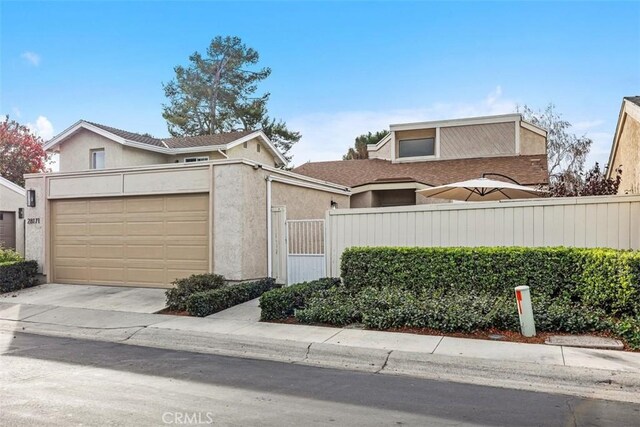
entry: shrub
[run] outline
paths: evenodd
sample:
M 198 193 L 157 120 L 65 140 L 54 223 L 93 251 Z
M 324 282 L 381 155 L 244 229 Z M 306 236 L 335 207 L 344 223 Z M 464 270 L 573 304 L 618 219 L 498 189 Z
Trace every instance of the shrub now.
M 603 309 L 610 315 L 640 315 L 640 252 L 606 249 L 494 247 L 460 248 L 407 248 L 369 247 L 365 248 L 351 248 L 344 251 L 341 264 L 344 286 L 355 292 L 370 286 L 378 288 L 397 287 L 417 292 L 439 293 L 451 291 L 458 293 L 481 293 L 497 297 L 513 297 L 513 287 L 526 284 L 531 287 L 532 295 L 578 303 L 588 308 Z
M 200 274 L 198 275 L 192 275 L 186 278 L 178 279 L 173 282 L 174 287 L 166 291 L 167 307 L 171 310 L 178 311 L 182 311 L 186 310 L 187 299 L 193 294 L 197 292 L 201 292 L 221 288 L 226 284 L 224 276 L 213 274 Z
M 195 293 L 187 297 L 186 308 L 190 315 L 202 317 L 215 313 L 233 306 L 253 299 L 278 286 L 273 278 L 266 278 L 258 281 L 242 283 L 234 285 L 229 285 L 219 288 Z
M 314 281 L 301 283 L 269 291 L 262 295 L 260 299 L 261 315 L 261 320 L 274 320 L 287 318 L 293 316 L 295 310 L 305 307 L 308 298 L 317 291 L 329 289 L 340 284 L 340 279 L 332 278 L 325 278 Z
M 22 261 L 24 260 L 22 256 L 17 252 L 9 249 L 2 249 L 0 246 L 0 265 Z
M 341 326 L 359 322 L 362 318 L 356 302 L 352 295 L 346 292 L 344 288 L 337 286 L 333 287 L 325 290 L 318 290 L 310 297 L 303 308 L 295 310 L 295 316 L 301 323 L 328 323 L 334 325 Z
M 37 272 L 38 266 L 36 261 L 5 261 L 0 264 L 0 293 L 9 292 L 37 285 Z
M 640 317 L 633 318 L 627 317 L 616 321 L 612 321 L 612 324 L 611 328 L 613 332 L 621 338 L 625 340 L 629 347 L 636 350 L 640 349 Z

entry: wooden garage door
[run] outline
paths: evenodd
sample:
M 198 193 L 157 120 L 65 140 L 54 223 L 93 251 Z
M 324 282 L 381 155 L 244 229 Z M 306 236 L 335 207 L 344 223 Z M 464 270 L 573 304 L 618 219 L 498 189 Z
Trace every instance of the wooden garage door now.
M 52 202 L 52 252 L 53 280 L 58 283 L 121 285 L 130 286 L 166 287 L 176 278 L 207 272 L 209 251 L 208 194 L 203 194 L 179 195 L 58 200 Z

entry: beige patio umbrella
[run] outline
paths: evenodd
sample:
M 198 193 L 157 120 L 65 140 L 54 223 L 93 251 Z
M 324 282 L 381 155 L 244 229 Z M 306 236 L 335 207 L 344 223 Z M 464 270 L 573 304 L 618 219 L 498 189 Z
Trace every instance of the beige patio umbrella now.
M 511 183 L 485 178 L 478 178 L 434 187 L 417 191 L 418 194 L 429 197 L 452 200 L 469 201 L 493 201 L 507 199 L 514 199 L 535 198 L 542 197 L 546 191 Z

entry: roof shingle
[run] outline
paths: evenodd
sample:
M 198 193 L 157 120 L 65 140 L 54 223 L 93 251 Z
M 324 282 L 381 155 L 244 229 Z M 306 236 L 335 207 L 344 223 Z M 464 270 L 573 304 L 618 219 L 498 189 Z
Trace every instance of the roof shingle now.
M 429 161 L 412 163 L 393 163 L 387 160 L 375 159 L 314 162 L 307 163 L 293 169 L 293 172 L 350 187 L 355 187 L 371 183 L 409 181 L 419 182 L 431 186 L 436 186 L 481 177 L 483 173 L 496 173 L 508 176 L 523 185 L 533 185 L 546 184 L 548 180 L 547 161 L 544 155 L 516 156 Z M 489 176 L 493 179 L 500 179 L 499 177 Z

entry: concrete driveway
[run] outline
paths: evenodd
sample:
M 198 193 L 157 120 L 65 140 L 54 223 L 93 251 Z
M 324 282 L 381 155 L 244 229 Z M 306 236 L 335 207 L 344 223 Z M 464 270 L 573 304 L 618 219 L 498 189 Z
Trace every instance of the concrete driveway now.
M 28 304 L 92 309 L 143 313 L 154 313 L 165 308 L 165 289 L 81 285 L 45 284 L 35 287 L 0 295 L 0 302 L 19 304 Z

